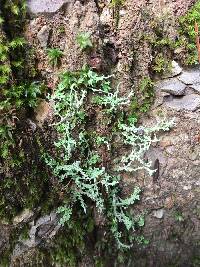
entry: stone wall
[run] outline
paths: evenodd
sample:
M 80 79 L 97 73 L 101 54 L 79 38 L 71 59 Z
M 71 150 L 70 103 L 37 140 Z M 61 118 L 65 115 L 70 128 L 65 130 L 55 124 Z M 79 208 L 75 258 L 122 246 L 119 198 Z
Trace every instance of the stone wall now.
M 140 123 L 147 125 L 153 125 L 159 117 L 174 120 L 175 125 L 171 131 L 159 136 L 160 142 L 152 147 L 146 156 L 146 160 L 152 160 L 152 168 L 157 168 L 157 172 L 151 177 L 141 173 L 136 177 L 125 177 L 124 185 L 128 187 L 132 182 L 139 184 L 143 190 L 142 200 L 136 209 L 146 212 L 146 223 L 144 229 L 144 236 L 151 241 L 146 247 L 136 246 L 130 252 L 134 259 L 128 266 L 199 266 L 200 262 L 199 253 L 199 245 L 200 231 L 199 227 L 200 205 L 199 201 L 200 193 L 199 189 L 200 183 L 199 175 L 200 167 L 199 153 L 200 149 L 200 119 L 199 115 L 200 105 L 200 70 L 198 66 L 190 69 L 184 69 L 174 60 L 171 73 L 164 73 L 164 78 L 159 76 L 153 77 L 150 70 L 152 61 L 152 47 L 142 39 L 142 33 L 151 34 L 150 17 L 162 16 L 168 12 L 170 18 L 165 26 L 169 36 L 176 36 L 177 17 L 186 13 L 189 8 L 195 1 L 180 0 L 170 1 L 127 0 L 118 12 L 110 7 L 109 1 L 42 0 L 38 1 L 28 0 L 29 14 L 25 29 L 25 34 L 30 46 L 35 52 L 34 58 L 40 78 L 46 81 L 50 90 L 55 90 L 59 72 L 64 69 L 73 70 L 81 68 L 84 62 L 88 64 L 96 71 L 117 75 L 112 83 L 121 82 L 121 94 L 127 94 L 144 77 L 151 77 L 157 80 L 155 88 L 155 100 L 149 112 L 140 118 Z M 25 224 L 29 224 L 28 237 L 25 241 L 21 238 L 15 243 L 11 255 L 11 266 L 27 266 L 32 252 L 37 246 L 46 247 L 59 230 L 58 219 L 54 210 L 48 215 L 40 216 L 40 206 L 33 210 L 25 210 L 13 219 L 12 223 L 1 222 L 0 237 L 0 249 L 2 253 L 9 246 L 12 231 L 19 228 Z M 52 114 L 51 106 L 44 100 L 34 112 L 34 116 L 29 118 L 28 128 L 32 124 L 36 128 L 45 132 L 44 123 L 47 127 Z M 82 53 L 76 41 L 76 37 L 79 32 L 90 32 L 94 46 L 90 55 Z M 65 52 L 59 67 L 53 67 L 49 64 L 46 49 L 56 47 Z M 83 263 L 79 266 L 95 266 L 91 263 Z
M 152 125 L 161 116 L 168 118 L 168 120 L 174 120 L 175 125 L 169 133 L 160 136 L 160 142 L 149 151 L 147 158 L 153 162 L 152 165 L 159 170 L 152 178 L 145 176 L 139 179 L 141 184 L 144 189 L 143 201 L 143 207 L 147 207 L 148 213 L 145 229 L 146 233 L 152 241 L 149 247 L 142 252 L 147 254 L 143 263 L 137 263 L 136 266 L 168 266 L 173 263 L 176 266 L 198 266 L 199 250 L 199 211 L 200 205 L 199 201 L 200 197 L 199 186 L 200 181 L 199 176 L 200 169 L 199 164 L 200 145 L 199 138 L 199 130 L 200 118 L 199 120 L 200 97 L 198 89 L 198 85 L 200 81 L 200 72 L 199 67 L 187 69 L 182 69 L 175 64 L 174 75 L 156 83 L 156 96 L 154 105 L 149 113 L 149 117 L 144 119 L 142 123 Z

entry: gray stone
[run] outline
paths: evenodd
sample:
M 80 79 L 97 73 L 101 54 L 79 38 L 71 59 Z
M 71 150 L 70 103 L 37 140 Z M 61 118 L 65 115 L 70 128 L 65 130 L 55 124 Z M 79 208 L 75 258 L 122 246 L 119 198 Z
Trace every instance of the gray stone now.
M 13 219 L 13 222 L 14 224 L 18 224 L 22 222 L 26 222 L 32 217 L 34 213 L 30 210 L 29 209 L 25 209 L 24 211 Z
M 164 74 L 164 77 L 167 78 L 174 77 L 178 75 L 182 72 L 182 69 L 177 62 L 173 60 L 172 63 L 172 67 L 169 73 Z
M 178 77 L 179 80 L 188 85 L 200 83 L 200 70 L 198 69 L 193 69 L 195 70 L 185 71 Z
M 198 84 L 194 84 L 190 86 L 190 87 L 196 91 L 196 92 L 200 93 L 200 83 Z
M 42 47 L 45 48 L 47 47 L 48 43 L 50 30 L 48 26 L 44 25 L 46 26 L 43 26 L 39 32 L 38 31 L 37 37 Z
M 55 233 L 55 231 L 57 232 L 60 227 L 60 225 L 58 223 L 58 218 L 56 213 L 55 212 L 51 212 L 51 214 L 40 218 L 36 223 L 35 226 L 37 229 L 37 238 L 42 238 L 47 236 L 51 236 L 55 235 L 51 233 L 54 231 Z
M 162 91 L 163 92 L 169 93 L 176 96 L 176 95 L 179 96 L 184 95 L 186 87 L 187 86 L 176 78 L 171 78 L 173 79 L 168 79 L 160 82 L 157 86 L 157 89 Z
M 65 3 L 69 3 L 72 1 L 68 0 L 28 0 L 27 3 L 28 8 L 29 12 L 30 12 L 34 14 L 45 13 L 54 13 L 58 11 Z
M 29 238 L 25 240 L 20 237 L 14 248 L 13 252 L 12 257 L 13 260 L 23 254 L 30 249 L 37 246 L 38 245 L 44 240 L 51 239 L 59 230 L 61 226 L 58 222 L 57 214 L 55 212 L 51 212 L 51 213 L 52 214 L 41 217 L 36 221 L 37 222 L 33 221 L 29 223 L 30 229 L 28 234 Z M 23 217 L 21 214 L 20 220 L 17 221 L 25 221 L 21 219 L 23 219 L 25 215 Z M 24 212 L 23 214 L 27 214 L 27 211 L 26 213 Z
M 51 221 L 51 216 L 50 215 L 46 215 L 38 219 L 35 225 L 37 226 L 35 227 L 39 227 L 39 226 L 47 223 Z
M 181 97 L 183 98 L 173 98 L 172 101 L 166 102 L 166 105 L 171 108 L 174 109 L 178 110 L 178 111 L 182 110 L 193 111 L 197 110 L 200 106 L 200 96 L 196 94 L 190 94 L 192 95 L 188 95 Z
M 33 132 L 35 132 L 37 128 L 37 126 L 31 119 L 27 119 L 27 123 L 30 128 Z
M 49 236 L 49 233 L 53 232 L 52 231 L 55 227 L 55 226 L 49 223 L 50 224 L 45 224 L 40 226 L 39 228 L 38 226 L 37 233 L 37 238 L 40 238 L 41 239 L 47 236 Z
M 157 209 L 159 210 L 154 210 L 153 213 L 153 215 L 155 218 L 162 219 L 164 215 L 165 211 L 164 209 Z

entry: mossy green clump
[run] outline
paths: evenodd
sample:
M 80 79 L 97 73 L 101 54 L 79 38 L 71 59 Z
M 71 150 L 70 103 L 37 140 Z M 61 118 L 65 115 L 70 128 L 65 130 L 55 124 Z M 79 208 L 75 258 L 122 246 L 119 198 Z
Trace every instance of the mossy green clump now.
M 0 200 L 0 219 L 10 220 L 19 212 L 25 208 L 33 208 L 39 205 L 43 196 L 43 186 L 46 180 L 45 171 L 38 171 L 35 166 L 41 165 L 40 154 L 35 138 L 27 131 L 26 114 L 35 108 L 37 105 L 39 97 L 41 97 L 44 87 L 36 82 L 26 75 L 24 58 L 25 52 L 26 42 L 21 33 L 22 32 L 25 18 L 26 8 L 25 1 L 12 0 L 14 1 L 2 1 L 0 6 L 1 16 L 0 43 L 0 134 L 1 143 L 0 148 L 1 175 L 0 188 L 1 195 Z M 39 180 L 35 181 L 36 176 Z
M 79 214 L 77 213 L 74 218 L 68 226 L 59 233 L 54 239 L 52 243 L 54 245 L 50 249 L 47 254 L 50 259 L 50 263 L 57 264 L 62 267 L 67 266 L 76 267 L 81 260 L 86 254 L 86 241 L 87 237 L 91 236 L 91 234 L 94 228 L 94 221 L 91 221 L 91 217 L 86 216 L 83 214 Z
M 24 25 L 26 13 L 26 1 L 24 0 L 20 1 L 16 0 L 4 0 L 1 4 L 0 11 L 1 9 L 2 28 L 5 29 L 5 33 L 6 37 L 2 35 L 1 31 L 0 38 L 0 59 L 4 65 L 3 69 L 5 70 L 5 65 L 7 68 L 6 76 L 7 75 L 12 73 L 12 78 L 8 80 L 14 82 L 17 78 L 22 77 L 22 73 L 24 66 L 24 47 L 26 43 L 21 33 Z
M 168 41 L 164 42 L 160 42 L 159 37 L 158 39 L 150 38 L 146 36 L 144 39 L 148 41 L 151 44 L 152 48 L 152 55 L 151 70 L 151 74 L 153 75 L 157 74 L 162 76 L 165 73 L 169 73 L 171 69 L 172 65 L 172 57 L 173 49 L 171 46 L 171 42 L 168 43 Z
M 47 53 L 49 60 L 50 64 L 54 67 L 58 66 L 59 63 L 63 55 L 63 51 L 59 50 L 61 49 L 55 48 L 49 48 L 48 50 L 47 48 Z
M 91 41 L 91 35 L 87 32 L 82 32 L 80 33 L 76 36 L 76 38 L 77 42 L 80 47 L 82 51 L 88 49 L 92 48 L 93 46 L 92 42 Z
M 167 59 L 162 53 L 158 53 L 155 57 L 154 60 L 153 71 L 155 71 L 155 73 L 162 74 L 164 74 L 166 72 L 170 72 L 171 68 L 172 68 L 172 64 L 171 60 Z
M 30 209 L 34 209 L 40 206 L 42 207 L 48 194 L 51 190 L 51 186 L 47 175 L 47 171 L 44 167 L 41 158 L 39 149 L 35 140 L 27 136 L 27 141 L 23 140 L 23 142 L 20 147 L 17 144 L 19 139 L 14 135 L 16 142 L 15 146 L 12 152 L 12 156 L 9 160 L 8 167 L 9 174 L 6 174 L 5 170 L 2 175 L 0 183 L 0 219 L 3 219 L 9 221 L 20 212 L 26 208 Z M 6 162 L 2 166 L 6 169 Z M 20 153 L 16 153 L 17 149 Z
M 111 5 L 113 7 L 119 7 L 124 4 L 125 0 L 111 0 L 110 6 Z
M 148 42 L 151 46 L 152 50 L 152 59 L 151 66 L 152 74 L 157 74 L 162 75 L 170 72 L 171 68 L 171 64 L 172 60 L 177 60 L 183 65 L 187 66 L 189 65 L 193 65 L 198 63 L 198 54 L 196 42 L 197 33 L 195 31 L 195 22 L 200 28 L 200 1 L 196 1 L 198 2 L 183 16 L 177 19 L 177 31 L 173 33 L 168 29 L 172 29 L 172 18 L 170 18 L 170 13 L 163 13 L 162 16 L 154 16 L 153 19 L 147 16 L 148 22 L 151 28 L 150 29 L 151 33 L 143 35 L 143 39 Z M 175 29 L 175 23 L 173 27 Z
M 197 267 L 200 266 L 200 256 L 196 255 L 198 256 L 194 256 L 192 260 L 192 265 L 193 267 Z
M 40 96 L 42 91 L 40 86 L 36 83 L 32 82 L 29 78 L 24 75 L 25 66 L 24 59 L 26 42 L 21 34 L 25 17 L 26 7 L 25 1 L 12 0 L 14 1 L 2 1 L 0 9 L 1 13 L 0 45 L 0 118 L 1 125 L 0 128 L 0 137 L 2 141 L 0 147 L 0 156 L 4 159 L 8 159 L 10 151 L 15 145 L 15 141 L 13 138 L 13 133 L 16 127 L 17 115 L 21 109 L 34 108 L 36 105 L 38 96 Z M 4 33 L 2 29 L 5 29 Z
M 196 22 L 200 28 L 200 1 L 197 1 L 193 7 L 188 11 L 186 15 L 182 16 L 179 20 L 179 25 L 178 32 L 179 34 L 178 39 L 175 44 L 177 49 L 182 49 L 181 54 L 183 54 L 183 63 L 186 65 L 190 65 L 197 64 L 198 62 L 198 53 L 196 43 L 196 37 L 197 33 L 195 31 L 195 24 Z
M 125 1 L 126 0 L 111 0 L 110 6 L 113 10 L 113 17 L 115 21 L 115 26 L 117 29 L 119 22 L 120 16 L 119 11 L 120 13 L 120 8 L 124 5 Z
M 162 14 L 153 14 L 151 17 L 152 11 L 147 8 L 141 13 L 142 17 L 143 22 L 146 26 L 146 30 L 142 33 L 139 33 L 139 37 L 141 40 L 141 47 L 143 42 L 145 44 L 147 43 L 149 47 L 151 55 L 151 63 L 149 71 L 152 78 L 155 74 L 161 75 L 161 76 L 165 73 L 170 71 L 171 66 L 171 62 L 173 58 L 174 42 L 173 36 L 171 34 L 170 30 L 172 27 L 173 20 L 172 16 L 169 12 L 165 10 Z
M 136 122 L 141 115 L 142 114 L 148 112 L 154 100 L 155 93 L 154 92 L 154 84 L 151 78 L 150 77 L 146 77 L 142 79 L 139 84 L 135 94 L 132 98 L 132 100 L 130 106 L 130 114 L 128 119 L 129 121 L 136 120 Z

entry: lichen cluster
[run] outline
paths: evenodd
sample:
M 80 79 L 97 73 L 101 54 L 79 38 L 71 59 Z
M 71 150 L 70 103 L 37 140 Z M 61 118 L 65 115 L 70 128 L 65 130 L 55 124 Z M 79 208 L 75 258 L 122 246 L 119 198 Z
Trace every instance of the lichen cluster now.
M 118 96 L 118 90 L 112 90 L 111 85 L 108 79 L 102 75 L 98 74 L 84 66 L 79 72 L 66 72 L 62 74 L 61 80 L 55 93 L 52 97 L 54 104 L 54 113 L 57 119 L 54 125 L 58 133 L 58 141 L 54 142 L 57 152 L 55 156 L 46 155 L 46 162 L 51 168 L 55 177 L 67 186 L 64 190 L 66 193 L 65 204 L 60 207 L 57 212 L 61 214 L 61 225 L 69 222 L 75 207 L 78 203 L 86 215 L 90 206 L 94 206 L 98 213 L 105 217 L 105 224 L 110 225 L 110 230 L 115 239 L 119 248 L 131 248 L 133 241 L 139 237 L 133 234 L 137 228 L 144 225 L 144 221 L 142 215 L 130 215 L 128 210 L 136 201 L 140 199 L 140 190 L 137 186 L 127 198 L 121 198 L 120 185 L 122 178 L 121 174 L 127 172 L 132 174 L 139 170 L 146 170 L 151 176 L 155 170 L 151 170 L 151 163 L 145 163 L 144 158 L 144 154 L 149 148 L 152 142 L 158 142 L 157 137 L 153 137 L 158 130 L 168 130 L 171 124 L 166 122 L 160 124 L 152 128 L 141 127 L 137 128 L 134 121 L 130 122 L 124 108 L 129 106 L 133 92 L 125 97 Z M 96 134 L 91 136 L 90 132 L 97 123 L 95 120 L 97 113 L 101 112 L 107 125 L 107 131 L 100 135 Z M 122 157 L 118 157 L 116 164 L 109 160 L 124 144 L 129 148 L 129 152 Z M 119 120 L 119 113 L 123 113 L 124 119 Z M 116 124 L 115 132 L 112 132 L 112 124 Z M 118 135 L 118 139 L 119 147 L 117 147 L 115 141 Z M 108 155 L 107 159 L 103 159 L 105 154 Z M 93 125 L 89 125 L 93 119 Z M 122 241 L 125 237 L 126 242 Z M 93 110 L 91 118 L 91 110 Z
M 121 96 L 119 92 L 119 86 L 113 89 L 110 81 L 116 77 L 107 77 L 92 70 L 86 66 L 75 72 L 63 72 L 54 94 L 45 100 L 53 102 L 54 110 L 54 120 L 51 126 L 36 131 L 30 128 L 28 123 L 32 123 L 30 117 L 41 98 L 45 98 L 46 85 L 37 76 L 37 71 L 27 70 L 26 62 L 30 60 L 29 56 L 26 51 L 30 48 L 21 34 L 25 17 L 25 1 L 3 1 L 0 9 L 0 90 L 0 137 L 1 141 L 0 150 L 0 158 L 3 168 L 0 184 L 0 219 L 12 222 L 13 217 L 26 208 L 36 210 L 38 215 L 46 214 L 53 209 L 57 209 L 60 222 L 63 226 L 61 232 L 56 236 L 50 249 L 39 252 L 38 262 L 58 263 L 62 266 L 77 266 L 77 262 L 86 251 L 88 239 L 96 239 L 92 244 L 97 251 L 104 251 L 107 243 L 112 244 L 113 250 L 130 248 L 136 242 L 146 244 L 147 240 L 141 235 L 139 228 L 144 225 L 144 216 L 134 211 L 134 204 L 140 200 L 141 188 L 134 184 L 130 193 L 125 195 L 122 190 L 123 176 L 127 173 L 132 176 L 138 171 L 145 170 L 152 176 L 153 171 L 150 163 L 143 159 L 152 142 L 157 142 L 156 133 L 160 130 L 168 130 L 172 123 L 162 122 L 151 128 L 135 125 L 141 114 L 148 111 L 154 99 L 153 83 L 150 78 L 142 78 L 139 87 L 141 98 L 137 97 L 134 90 L 125 96 Z M 162 21 L 154 21 L 152 28 L 155 33 L 154 38 L 143 36 L 144 40 L 149 42 L 153 49 L 152 76 L 156 73 L 162 74 L 170 69 L 172 57 L 176 49 L 185 49 L 186 55 L 183 60 L 184 65 L 196 63 L 197 57 L 195 42 L 194 21 L 200 23 L 198 14 L 200 6 L 198 1 L 192 10 L 185 16 L 180 19 L 179 35 L 177 40 L 170 39 L 161 29 Z M 63 54 L 59 49 L 54 48 L 47 51 L 51 64 L 56 68 Z M 87 52 L 87 48 L 93 46 L 87 33 L 78 38 L 78 42 L 83 53 Z M 5 258 L 9 258 L 14 245 L 22 231 L 19 229 L 13 237 L 13 243 L 2 258 L 2 266 Z M 95 235 L 102 226 L 105 230 L 101 243 Z M 124 1 L 112 1 L 112 5 L 118 9 Z M 100 260 L 96 253 L 94 258 L 98 267 Z M 48 141 L 52 133 L 56 140 Z M 63 238 L 63 233 L 70 238 Z

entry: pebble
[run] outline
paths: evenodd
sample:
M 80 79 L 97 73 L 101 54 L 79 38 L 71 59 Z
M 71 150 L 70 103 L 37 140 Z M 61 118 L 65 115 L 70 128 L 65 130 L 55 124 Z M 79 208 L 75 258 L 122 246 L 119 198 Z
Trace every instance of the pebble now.
M 178 75 L 182 72 L 182 69 L 177 62 L 173 60 L 172 62 L 172 66 L 170 72 L 165 74 L 164 77 L 167 78 L 174 77 Z
M 37 37 L 42 47 L 42 48 L 46 48 L 48 44 L 49 35 L 50 31 L 49 27 L 46 25 L 44 25 L 39 32 L 38 31 Z
M 154 210 L 153 212 L 153 216 L 158 219 L 162 219 L 164 216 L 165 210 L 163 209 L 157 209 L 159 210 Z
M 173 79 L 167 79 L 163 81 L 160 82 L 157 86 L 157 90 L 161 90 L 163 92 L 170 93 L 171 95 L 180 96 L 185 94 L 186 85 L 180 81 L 176 78 L 171 78 Z
M 179 80 L 188 85 L 195 84 L 196 84 L 200 83 L 200 70 L 198 69 L 193 69 L 195 70 L 184 71 L 178 78 Z
M 36 15 L 42 13 L 54 13 L 58 11 L 65 3 L 69 3 L 72 1 L 68 0 L 28 0 L 27 3 L 28 11 L 31 13 Z

